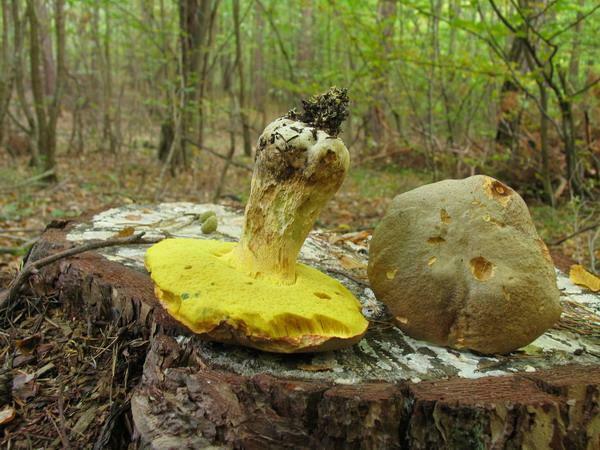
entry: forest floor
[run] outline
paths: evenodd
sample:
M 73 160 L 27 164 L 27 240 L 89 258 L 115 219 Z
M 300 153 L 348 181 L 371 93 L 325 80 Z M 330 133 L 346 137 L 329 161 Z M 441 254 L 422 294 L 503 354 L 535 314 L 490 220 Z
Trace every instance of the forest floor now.
M 58 161 L 59 183 L 46 187 L 32 180 L 35 175 L 25 160 L 13 160 L 0 153 L 0 287 L 4 287 L 17 271 L 23 254 L 32 242 L 52 220 L 75 217 L 85 212 L 105 209 L 122 204 L 185 201 L 204 203 L 211 202 L 223 167 L 222 160 L 210 156 L 196 157 L 192 165 L 202 168 L 179 173 L 173 178 L 167 170 L 161 181 L 161 166 L 150 149 L 138 149 L 112 156 L 98 153 L 92 153 L 75 157 L 61 156 Z M 353 167 L 339 192 L 328 204 L 316 223 L 318 227 L 341 233 L 360 231 L 370 232 L 384 214 L 390 200 L 396 195 L 432 181 L 427 173 L 395 167 Z M 530 211 L 541 236 L 550 247 L 559 267 L 575 261 L 590 268 L 594 261 L 591 252 L 599 259 L 599 239 L 592 243 L 594 231 L 582 233 L 555 247 L 551 244 L 597 221 L 599 211 L 589 211 L 586 205 L 571 201 L 563 203 L 556 208 L 529 202 Z M 251 175 L 249 171 L 231 165 L 219 203 L 242 209 L 248 195 Z

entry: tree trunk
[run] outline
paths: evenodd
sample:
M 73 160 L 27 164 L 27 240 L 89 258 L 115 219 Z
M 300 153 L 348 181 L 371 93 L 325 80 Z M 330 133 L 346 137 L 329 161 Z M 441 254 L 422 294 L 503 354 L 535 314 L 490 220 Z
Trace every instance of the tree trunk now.
M 150 342 L 141 383 L 134 389 L 131 402 L 133 421 L 142 445 L 151 448 L 283 448 L 364 449 L 546 448 L 591 449 L 600 444 L 596 413 L 600 405 L 600 345 L 592 334 L 573 332 L 573 323 L 583 323 L 588 310 L 600 308 L 600 297 L 577 290 L 563 274 L 558 274 L 564 300 L 575 311 L 563 329 L 560 322 L 538 341 L 516 353 L 503 356 L 484 356 L 449 350 L 406 337 L 389 323 L 380 305 L 369 295 L 363 269 L 343 269 L 339 257 L 364 262 L 364 255 L 328 243 L 328 236 L 310 234 L 301 254 L 301 261 L 336 277 L 357 296 L 373 321 L 365 338 L 351 349 L 318 354 L 280 355 L 203 341 L 172 319 L 155 299 L 152 282 L 142 263 L 147 246 L 115 247 L 78 254 L 41 269 L 31 281 L 37 295 L 53 294 L 74 319 L 90 323 L 112 323 Z M 152 206 L 131 205 L 73 221 L 53 222 L 31 250 L 27 264 L 97 236 L 111 236 L 132 226 L 153 236 L 204 236 L 195 217 L 210 209 L 217 213 L 220 230 L 227 240 L 240 238 L 240 215 L 219 205 L 198 205 L 178 203 Z
M 54 177 L 51 181 L 56 181 L 58 176 L 55 172 L 56 170 L 56 156 L 57 138 L 56 134 L 58 118 L 60 114 L 61 102 L 65 85 L 66 77 L 66 44 L 65 27 L 64 4 L 65 0 L 54 0 L 54 4 L 55 8 L 54 12 L 56 40 L 56 73 L 54 90 L 54 94 L 48 109 L 48 142 L 49 146 L 48 153 L 46 154 L 44 171 L 53 171 Z
M 239 114 L 239 104 L 234 92 L 233 93 L 232 78 L 232 67 L 230 59 L 225 54 L 222 58 L 223 74 L 223 78 L 222 82 L 224 91 L 228 95 L 230 108 L 229 115 L 229 124 L 228 128 L 229 140 L 229 149 L 216 187 L 213 194 L 213 202 L 218 203 L 220 199 L 227 180 L 227 173 L 231 164 L 235 151 L 236 143 L 236 125 L 235 120 Z
M 392 42 L 394 34 L 396 13 L 397 13 L 397 0 L 378 0 L 377 13 L 378 27 L 381 32 L 381 40 L 378 59 L 382 66 L 376 70 L 374 74 L 373 99 L 368 111 L 365 123 L 365 134 L 369 137 L 373 139 L 378 146 L 382 146 L 386 139 L 388 126 L 386 122 L 384 106 L 387 93 L 387 76 L 386 76 L 388 56 L 392 49 Z
M 171 120 L 167 120 L 161 124 L 160 131 L 159 143 L 157 155 L 158 160 L 164 163 L 166 161 L 174 139 L 174 124 Z
M 582 183 L 583 178 L 580 173 L 579 160 L 577 153 L 576 138 L 576 133 L 573 112 L 573 107 L 570 95 L 570 89 L 566 77 L 566 73 L 563 68 L 559 68 L 558 75 L 561 83 L 562 91 L 558 100 L 561 117 L 561 127 L 566 159 L 566 176 L 569 188 L 574 194 L 585 194 L 585 189 Z
M 41 166 L 41 161 L 37 139 L 35 119 L 26 97 L 24 64 L 25 64 L 23 56 L 24 48 L 24 35 L 28 19 L 26 6 L 25 16 L 22 18 L 19 8 L 19 0 L 12 0 L 11 5 L 11 15 L 15 32 L 14 31 L 15 81 L 15 89 L 17 96 L 19 106 L 27 121 L 28 132 L 30 144 L 30 166 Z
M 47 98 L 53 97 L 55 93 L 57 71 L 53 49 L 52 28 L 52 23 L 45 2 L 35 2 L 38 27 L 38 34 L 40 42 L 41 60 L 43 71 L 43 85 L 44 93 Z
M 252 56 L 252 72 L 253 104 L 255 108 L 260 116 L 259 128 L 262 129 L 267 125 L 267 113 L 266 84 L 265 73 L 267 69 L 264 58 L 265 48 L 264 29 L 265 25 L 264 18 L 259 6 L 255 2 L 254 9 L 254 32 L 256 36 L 255 40 L 255 44 Z
M 496 136 L 496 143 L 509 150 L 512 156 L 515 154 L 518 148 L 520 120 L 520 88 L 512 78 L 507 78 L 503 83 L 500 92 L 500 98 L 499 113 Z M 524 60 L 523 53 L 524 44 L 521 37 L 515 35 L 509 54 L 507 64 L 511 64 L 521 68 Z
M 1 0 L 0 5 L 0 12 L 2 16 L 2 30 L 0 48 L 2 61 L 0 61 L 0 146 L 4 145 L 5 129 L 4 124 L 6 115 L 10 104 L 10 99 L 12 95 L 14 76 L 14 59 L 9 54 L 10 43 L 9 40 L 9 10 L 7 0 Z
M 179 0 L 179 21 L 180 33 L 181 71 L 180 73 L 183 80 L 182 92 L 184 108 L 181 112 L 180 123 L 183 139 L 187 135 L 189 135 L 197 116 L 196 111 L 202 118 L 202 107 L 196 104 L 198 79 L 198 64 L 201 27 L 199 21 L 200 14 L 199 11 L 200 6 L 197 0 Z M 184 140 L 178 146 L 180 150 L 174 156 L 172 160 L 172 164 L 177 166 L 182 164 L 185 168 L 187 164 L 187 145 Z
M 106 1 L 104 4 L 105 27 L 102 39 L 102 75 L 103 97 L 102 106 L 103 104 L 103 121 L 102 132 L 103 140 L 108 143 L 108 149 L 111 154 L 117 154 L 119 145 L 114 131 L 113 106 L 113 84 L 112 69 L 111 42 L 111 27 L 109 6 L 110 2 Z
M 233 11 L 236 51 L 236 64 L 239 86 L 239 113 L 242 126 L 244 153 L 247 156 L 251 156 L 252 152 L 252 146 L 250 134 L 250 128 L 246 110 L 245 76 L 243 66 L 243 56 L 242 56 L 239 9 L 239 0 L 233 0 Z
M 552 187 L 549 163 L 549 151 L 548 132 L 549 122 L 547 114 L 548 114 L 548 95 L 546 86 L 543 82 L 539 82 L 538 85 L 540 93 L 540 104 L 541 108 L 540 119 L 540 145 L 542 164 L 542 179 L 546 200 L 550 205 L 554 207 L 555 201 L 553 188 Z
M 579 72 L 581 48 L 581 40 L 584 18 L 583 13 L 585 6 L 585 0 L 579 0 L 578 2 L 579 10 L 576 17 L 576 24 L 574 28 L 573 38 L 569 63 L 569 77 L 570 81 L 573 86 L 579 86 Z
M 35 114 L 36 118 L 35 123 L 35 133 L 37 146 L 40 156 L 42 166 L 45 170 L 54 168 L 55 164 L 55 141 L 52 142 L 53 137 L 55 140 L 55 134 L 50 132 L 49 121 L 41 71 L 41 53 L 39 35 L 38 36 L 39 25 L 36 13 L 35 0 L 27 0 L 27 14 L 29 25 L 29 46 L 31 85 Z M 49 174 L 46 180 L 51 182 L 57 179 L 56 174 Z
M 109 15 L 108 2 L 104 1 L 97 1 L 93 5 L 92 27 L 95 52 L 94 62 L 96 67 L 97 81 L 96 101 L 100 108 L 99 115 L 100 113 L 99 125 L 101 132 L 101 140 L 99 144 L 102 151 L 107 151 L 112 154 L 116 154 L 116 142 L 113 131 L 112 108 L 112 85 L 110 43 L 110 19 Z M 104 31 L 101 31 L 101 10 L 104 9 Z M 100 7 L 104 4 L 104 8 Z
M 205 100 L 209 86 L 209 71 L 211 50 L 214 38 L 214 33 L 220 0 L 209 1 L 207 0 L 202 3 L 201 17 L 200 22 L 202 31 L 199 42 L 201 57 L 199 86 L 197 98 L 198 108 L 198 142 L 202 148 L 204 141 L 204 132 L 206 120 L 205 107 Z

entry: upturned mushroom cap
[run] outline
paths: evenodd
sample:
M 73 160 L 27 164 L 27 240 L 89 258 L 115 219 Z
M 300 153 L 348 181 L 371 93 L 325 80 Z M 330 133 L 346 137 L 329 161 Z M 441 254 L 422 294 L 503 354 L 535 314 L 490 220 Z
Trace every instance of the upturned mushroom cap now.
M 246 210 L 244 227 L 239 244 L 215 241 L 169 238 L 148 249 L 145 262 L 156 285 L 156 294 L 169 313 L 190 330 L 217 341 L 237 343 L 268 351 L 288 353 L 331 350 L 352 345 L 364 335 L 368 325 L 357 299 L 340 283 L 316 270 L 296 262 L 301 246 L 325 203 L 340 187 L 349 164 L 349 153 L 340 139 L 303 122 L 282 117 L 269 125 L 259 139 L 250 196 Z
M 231 264 L 230 255 L 236 244 L 222 241 L 177 238 L 164 240 L 149 249 L 146 256 L 146 265 L 151 269 L 157 296 L 170 315 L 192 331 L 217 341 L 241 344 L 267 351 L 287 353 L 331 350 L 353 344 L 361 338 L 366 329 L 366 320 L 362 317 L 360 304 L 348 290 L 336 280 L 314 269 L 302 264 L 296 265 L 296 281 L 292 284 L 273 283 L 271 279 L 256 277 L 250 273 L 239 270 Z
M 412 337 L 451 347 L 470 349 L 483 353 L 506 353 L 530 343 L 558 320 L 561 312 L 554 268 L 547 248 L 536 232 L 525 203 L 515 191 L 495 179 L 485 176 L 476 176 L 461 180 L 448 180 L 424 186 L 396 197 L 384 218 L 375 231 L 370 245 L 368 275 L 377 298 L 388 306 L 400 328 Z

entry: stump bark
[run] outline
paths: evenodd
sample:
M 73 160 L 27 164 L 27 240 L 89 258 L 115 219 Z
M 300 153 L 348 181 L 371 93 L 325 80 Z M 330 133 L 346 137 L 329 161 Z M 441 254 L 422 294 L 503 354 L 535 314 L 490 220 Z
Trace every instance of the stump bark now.
M 204 341 L 188 332 L 166 314 L 154 296 L 153 285 L 142 264 L 146 246 L 119 247 L 84 253 L 44 268 L 32 280 L 32 288 L 40 293 L 57 292 L 65 308 L 91 325 L 112 321 L 128 327 L 151 341 L 144 367 L 143 379 L 132 396 L 131 407 L 137 433 L 146 448 L 402 448 L 529 448 L 600 449 L 600 337 L 584 327 L 574 325 L 599 318 L 600 298 L 572 285 L 564 275 L 557 273 L 566 319 L 525 348 L 504 356 L 484 356 L 447 349 L 409 338 L 388 322 L 385 308 L 375 300 L 365 276 L 366 249 L 349 243 L 334 246 L 326 233 L 312 232 L 301 251 L 301 260 L 338 279 L 358 297 L 371 324 L 365 339 L 350 349 L 314 355 L 280 355 Z M 149 236 L 175 236 L 233 240 L 239 237 L 243 214 L 220 206 L 181 203 L 145 206 L 130 205 L 75 220 L 52 223 L 29 254 L 29 262 L 84 242 L 142 230 Z M 208 236 L 201 234 L 198 215 L 211 208 L 220 219 L 218 233 Z

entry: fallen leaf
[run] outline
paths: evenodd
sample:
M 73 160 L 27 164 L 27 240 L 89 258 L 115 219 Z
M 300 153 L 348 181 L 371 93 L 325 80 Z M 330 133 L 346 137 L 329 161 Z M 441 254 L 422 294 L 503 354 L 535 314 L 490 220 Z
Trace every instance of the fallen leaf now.
M 584 286 L 594 292 L 600 291 L 600 277 L 597 276 L 589 272 L 581 265 L 575 264 L 570 267 L 569 277 L 572 282 L 578 285 Z
M 370 232 L 366 230 L 361 231 L 346 233 L 342 235 L 333 235 L 329 240 L 330 244 L 335 244 L 346 241 L 350 241 L 356 244 L 359 244 L 370 236 Z
M 1 411 L 0 409 L 0 425 L 3 425 L 8 423 L 12 421 L 16 417 L 16 413 L 15 409 L 10 406 L 6 405 Z
M 339 261 L 342 267 L 349 270 L 356 269 L 363 269 L 367 268 L 367 265 L 351 257 L 344 255 L 339 258 Z
M 131 236 L 135 232 L 135 228 L 133 227 L 126 227 L 118 232 L 114 237 L 127 237 Z
M 41 336 L 39 333 L 34 335 L 27 337 L 23 339 L 19 339 L 15 340 L 15 345 L 20 352 L 25 355 L 31 354 L 41 342 Z

